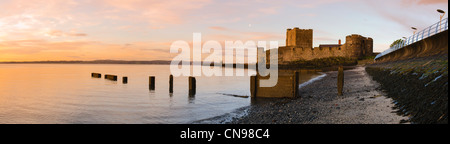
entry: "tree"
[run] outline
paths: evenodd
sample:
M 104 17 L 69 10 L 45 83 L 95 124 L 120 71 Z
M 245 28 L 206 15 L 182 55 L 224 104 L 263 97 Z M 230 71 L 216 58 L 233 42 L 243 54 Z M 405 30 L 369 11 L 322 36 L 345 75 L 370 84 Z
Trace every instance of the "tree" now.
M 400 43 L 403 43 L 405 41 L 403 39 L 400 39 L 396 40 L 389 46 L 392 47 Z

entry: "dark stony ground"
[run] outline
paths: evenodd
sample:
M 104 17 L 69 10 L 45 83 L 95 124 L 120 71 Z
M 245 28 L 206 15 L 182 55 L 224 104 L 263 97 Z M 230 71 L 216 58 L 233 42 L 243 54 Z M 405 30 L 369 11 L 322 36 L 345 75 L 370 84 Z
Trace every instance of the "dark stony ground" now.
M 357 67 L 354 69 L 344 71 L 345 76 L 344 83 L 344 96 L 337 96 L 337 71 L 327 72 L 325 77 L 299 89 L 301 97 L 291 99 L 254 99 L 251 106 L 246 110 L 248 114 L 242 117 L 235 118 L 229 123 L 238 124 L 269 124 L 273 123 L 286 124 L 367 124 L 372 123 L 379 124 L 392 123 L 396 124 L 403 120 L 403 122 L 408 117 L 403 117 L 396 114 L 393 109 L 394 105 L 392 99 L 385 97 L 385 94 L 381 91 L 380 86 L 377 82 L 373 81 L 371 77 L 366 73 L 364 67 Z
M 422 124 L 448 124 L 448 56 L 438 56 L 419 58 L 393 62 L 387 63 L 374 64 L 367 67 L 367 72 L 374 77 L 375 80 L 382 84 L 382 89 L 387 90 L 387 96 L 395 100 L 398 114 L 410 117 L 406 122 Z

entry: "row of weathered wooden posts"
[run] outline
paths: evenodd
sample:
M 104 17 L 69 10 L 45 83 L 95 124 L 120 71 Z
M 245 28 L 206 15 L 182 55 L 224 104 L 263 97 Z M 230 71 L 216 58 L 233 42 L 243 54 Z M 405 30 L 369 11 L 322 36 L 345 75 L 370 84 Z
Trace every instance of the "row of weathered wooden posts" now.
M 189 77 L 189 95 L 195 95 L 196 91 L 196 78 L 194 77 Z M 154 91 L 155 89 L 155 83 L 156 79 L 155 76 L 149 76 L 149 90 Z M 118 80 L 118 76 L 117 75 L 105 74 L 104 78 L 109 80 L 116 81 Z M 173 93 L 173 75 L 170 75 L 169 78 L 169 93 Z M 91 73 L 91 77 L 97 78 L 101 78 L 102 76 L 102 74 L 98 73 Z M 122 82 L 123 84 L 127 84 L 128 82 L 128 77 L 124 76 L 123 78 L 122 76 Z
M 344 70 L 342 65 L 338 67 L 338 72 L 337 83 L 338 95 L 341 96 L 343 95 L 344 75 L 343 70 Z M 196 81 L 195 77 L 189 77 L 189 95 L 195 95 L 196 91 Z M 251 84 L 251 93 L 252 97 L 256 97 L 257 85 L 257 80 L 256 76 L 252 76 L 250 84 Z M 155 89 L 155 76 L 149 76 L 149 89 L 152 91 L 156 90 Z M 169 93 L 173 93 L 173 75 L 169 75 Z M 118 80 L 117 75 L 115 75 L 105 74 L 105 79 L 116 81 Z M 92 73 L 91 76 L 95 78 L 100 78 L 103 76 L 99 73 Z M 128 77 L 124 76 L 123 78 L 122 76 L 122 83 L 127 85 L 128 81 Z M 298 88 L 298 82 L 295 82 L 295 88 Z M 295 89 L 293 95 L 295 96 L 297 95 L 297 91 Z M 296 72 L 296 75 L 295 79 L 298 79 L 298 75 Z

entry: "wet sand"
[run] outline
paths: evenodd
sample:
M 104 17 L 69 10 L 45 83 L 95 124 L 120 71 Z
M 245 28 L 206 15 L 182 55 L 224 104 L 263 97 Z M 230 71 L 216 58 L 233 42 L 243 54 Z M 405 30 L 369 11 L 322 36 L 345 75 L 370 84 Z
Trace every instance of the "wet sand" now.
M 227 123 L 240 124 L 270 124 L 274 123 L 279 124 L 398 124 L 402 120 L 408 119 L 405 117 L 397 115 L 393 109 L 394 105 L 391 99 L 386 97 L 386 94 L 380 89 L 380 85 L 371 78 L 366 72 L 364 67 L 359 66 L 353 69 L 344 71 L 345 76 L 344 81 L 344 96 L 337 96 L 337 71 L 327 72 L 323 78 L 300 88 L 299 91 L 300 97 L 293 99 L 259 99 L 253 100 L 252 105 L 246 109 L 247 115 L 237 118 L 232 118 L 232 121 Z

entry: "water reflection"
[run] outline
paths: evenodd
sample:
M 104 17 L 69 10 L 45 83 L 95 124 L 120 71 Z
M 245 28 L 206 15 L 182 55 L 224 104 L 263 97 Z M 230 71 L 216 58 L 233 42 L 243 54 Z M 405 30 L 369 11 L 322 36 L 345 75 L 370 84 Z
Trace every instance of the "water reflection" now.
M 239 95 L 249 95 L 249 77 L 197 77 L 197 91 L 194 97 L 188 97 L 188 77 L 173 77 L 174 92 L 169 94 L 169 79 L 170 67 L 166 65 L 150 65 L 74 64 L 0 64 L 0 123 L 189 123 L 193 121 L 221 115 L 249 105 L 251 100 L 221 95 L 215 93 L 227 93 Z M 114 74 L 120 77 L 125 76 L 129 78 L 128 84 L 124 85 L 120 82 L 90 77 L 93 72 Z M 155 91 L 149 91 L 149 76 L 156 76 Z
M 188 77 L 173 77 L 174 92 L 169 94 L 169 79 L 170 67 L 166 65 L 149 65 L 79 64 L 0 64 L 0 123 L 189 123 L 197 120 L 209 118 L 225 114 L 240 108 L 248 106 L 253 103 L 250 98 L 241 98 L 222 94 L 245 96 L 250 96 L 250 77 L 227 77 L 223 76 L 217 77 L 196 77 L 197 89 L 195 96 L 188 96 L 189 87 L 188 82 Z M 126 85 L 116 81 L 94 78 L 89 75 L 93 72 L 105 74 L 110 73 L 120 77 L 127 76 L 129 81 Z M 149 91 L 149 75 L 157 77 L 155 81 L 155 90 Z M 245 68 L 245 73 L 255 70 Z
M 195 95 L 190 95 L 189 94 L 188 99 L 189 104 L 195 104 Z

